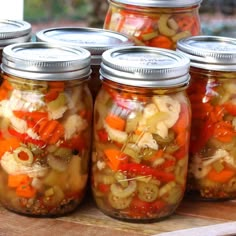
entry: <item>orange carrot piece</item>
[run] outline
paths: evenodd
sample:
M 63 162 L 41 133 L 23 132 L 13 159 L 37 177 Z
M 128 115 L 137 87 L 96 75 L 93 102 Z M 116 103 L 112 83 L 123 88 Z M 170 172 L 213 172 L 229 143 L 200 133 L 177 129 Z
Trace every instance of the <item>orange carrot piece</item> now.
M 19 174 L 17 175 L 8 175 L 8 187 L 15 188 L 19 186 L 20 185 L 24 184 L 29 183 L 30 179 L 28 175 L 24 174 Z
M 53 144 L 57 142 L 64 134 L 64 128 L 58 121 L 54 120 L 44 120 L 40 122 L 39 123 L 39 128 L 38 132 L 40 136 L 41 140 L 42 140 L 49 143 L 49 144 Z
M 4 155 L 5 152 L 13 151 L 15 149 L 20 146 L 20 141 L 18 139 L 14 138 L 6 138 L 8 139 L 0 140 L 0 158 L 3 154 Z
M 122 131 L 124 130 L 125 126 L 125 120 L 118 116 L 113 114 L 108 114 L 106 118 L 105 119 L 106 123 L 112 128 Z
M 158 36 L 154 38 L 151 41 L 150 39 L 149 46 L 154 47 L 158 47 L 167 49 L 171 49 L 172 48 L 172 44 L 173 44 L 171 40 L 168 37 L 161 35 L 159 36 Z
M 17 196 L 21 197 L 30 198 L 34 197 L 36 193 L 36 190 L 31 186 L 27 183 L 28 184 L 23 184 L 19 186 L 16 188 L 16 192 Z
M 122 162 L 126 161 L 127 158 L 120 150 L 116 149 L 107 149 L 105 150 L 104 151 L 104 152 L 109 161 L 108 164 L 112 170 L 117 171 L 119 167 Z
M 235 174 L 235 171 L 231 169 L 227 168 L 224 168 L 221 172 L 217 172 L 213 167 L 208 174 L 207 177 L 208 179 L 215 182 L 224 183 L 228 182 Z

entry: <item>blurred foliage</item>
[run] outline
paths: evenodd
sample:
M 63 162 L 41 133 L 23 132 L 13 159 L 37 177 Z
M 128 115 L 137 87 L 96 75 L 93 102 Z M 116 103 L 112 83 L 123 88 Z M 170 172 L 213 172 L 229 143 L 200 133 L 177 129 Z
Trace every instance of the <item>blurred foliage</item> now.
M 87 17 L 89 11 L 91 11 L 89 5 L 86 0 L 49 0 L 45 1 L 41 0 L 24 0 L 24 19 L 31 22 L 37 22 L 50 21 L 62 19 L 78 20 L 85 20 Z M 94 0 L 97 1 L 99 0 Z

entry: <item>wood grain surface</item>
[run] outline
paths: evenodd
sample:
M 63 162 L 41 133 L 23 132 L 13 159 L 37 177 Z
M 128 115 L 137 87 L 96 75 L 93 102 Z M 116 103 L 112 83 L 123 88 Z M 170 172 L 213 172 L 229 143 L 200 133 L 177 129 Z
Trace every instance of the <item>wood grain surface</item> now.
M 73 236 L 75 235 L 84 236 L 140 236 L 155 235 L 183 230 L 208 226 L 214 227 L 216 225 L 229 222 L 234 222 L 236 226 L 236 201 L 216 202 L 205 202 L 193 201 L 190 199 L 185 199 L 177 210 L 175 214 L 168 218 L 160 222 L 141 224 L 129 223 L 116 220 L 105 215 L 97 209 L 93 201 L 89 195 L 87 197 L 81 206 L 74 212 L 66 216 L 55 218 L 38 218 L 23 216 L 9 211 L 0 206 L 0 236 L 48 236 Z

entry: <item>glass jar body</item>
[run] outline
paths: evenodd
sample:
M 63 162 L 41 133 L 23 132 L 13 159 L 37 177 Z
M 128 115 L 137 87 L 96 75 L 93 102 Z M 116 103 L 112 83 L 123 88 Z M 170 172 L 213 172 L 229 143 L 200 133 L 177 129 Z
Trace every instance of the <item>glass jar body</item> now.
M 136 45 L 144 45 L 153 47 L 157 47 L 176 50 L 176 42 L 181 39 L 201 34 L 201 30 L 199 14 L 199 4 L 191 7 L 175 8 L 149 7 L 135 6 L 131 5 L 116 3 L 111 0 L 104 23 L 104 28 L 128 35 L 134 41 Z
M 1 132 L 0 191 L 0 200 L 2 205 L 8 209 L 18 213 L 35 216 L 59 216 L 74 210 L 82 200 L 85 192 L 88 175 L 88 167 L 90 148 L 91 130 L 92 98 L 86 82 L 70 81 L 41 81 L 25 79 L 5 74 L 2 74 L 3 80 L 0 89 L 1 118 L 0 127 Z
M 187 170 L 190 120 L 190 112 L 189 101 L 184 90 L 173 89 L 162 90 L 155 89 L 147 89 L 122 85 L 107 80 L 103 80 L 101 89 L 96 99 L 94 111 L 94 129 L 92 163 L 92 175 L 91 182 L 94 198 L 100 210 L 110 216 L 125 221 L 144 222 L 155 221 L 168 216 L 172 214 L 181 201 L 184 194 L 185 188 Z
M 188 92 L 192 107 L 192 123 L 190 147 L 190 157 L 188 181 L 188 190 L 193 193 L 195 197 L 208 200 L 228 199 L 236 197 L 236 166 L 235 161 L 236 155 L 235 151 L 236 139 L 235 125 L 236 115 L 235 109 L 236 81 L 236 73 L 232 72 L 212 71 L 203 69 L 191 68 L 190 72 L 191 76 L 191 81 Z

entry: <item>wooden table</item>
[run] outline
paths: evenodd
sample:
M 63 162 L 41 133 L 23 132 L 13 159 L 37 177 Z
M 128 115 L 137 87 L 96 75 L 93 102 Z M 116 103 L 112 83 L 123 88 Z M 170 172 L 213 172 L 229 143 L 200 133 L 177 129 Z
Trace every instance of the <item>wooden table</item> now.
M 214 202 L 205 202 L 193 201 L 189 199 L 185 199 L 174 215 L 162 221 L 154 223 L 140 224 L 129 223 L 116 220 L 106 216 L 98 210 L 89 196 L 87 197 L 81 206 L 73 213 L 63 217 L 55 218 L 36 218 L 19 215 L 8 211 L 0 206 L 0 236 L 55 236 L 73 236 L 75 235 L 84 236 L 145 236 L 150 235 L 173 236 L 179 235 L 184 236 L 203 236 L 236 235 L 236 201 Z

